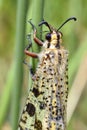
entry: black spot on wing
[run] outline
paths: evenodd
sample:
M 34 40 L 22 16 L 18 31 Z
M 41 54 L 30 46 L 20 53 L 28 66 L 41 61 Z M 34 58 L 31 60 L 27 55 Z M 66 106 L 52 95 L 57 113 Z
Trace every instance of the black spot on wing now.
M 39 120 L 35 120 L 35 122 L 34 126 L 36 130 L 42 130 L 42 122 Z
M 39 90 L 37 88 L 33 88 L 32 92 L 33 92 L 35 97 L 38 97 L 40 94 Z
M 35 107 L 32 103 L 28 103 L 26 107 L 27 107 L 26 110 L 31 117 L 34 116 L 36 110 Z

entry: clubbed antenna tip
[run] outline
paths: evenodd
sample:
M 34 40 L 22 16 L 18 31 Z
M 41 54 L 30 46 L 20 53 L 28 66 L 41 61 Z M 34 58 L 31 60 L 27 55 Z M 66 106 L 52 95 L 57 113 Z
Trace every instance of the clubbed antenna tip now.
M 57 30 L 57 31 L 61 29 L 63 25 L 64 25 L 71 20 L 77 21 L 76 20 L 78 19 L 75 17 L 71 17 L 67 19 Z

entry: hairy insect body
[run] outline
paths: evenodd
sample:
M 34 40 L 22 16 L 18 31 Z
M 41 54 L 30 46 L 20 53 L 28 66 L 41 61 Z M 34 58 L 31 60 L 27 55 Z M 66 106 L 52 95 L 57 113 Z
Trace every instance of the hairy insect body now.
M 68 73 L 67 75 L 68 69 L 68 51 L 64 49 L 61 45 L 61 41 L 62 33 L 58 31 L 64 24 L 70 20 L 76 20 L 75 16 L 67 20 L 60 26 L 58 30 L 55 29 L 49 25 L 46 21 L 42 21 L 39 25 L 45 24 L 48 27 L 50 31 L 50 33 L 47 33 L 45 42 L 43 42 L 36 37 L 36 30 L 31 22 L 30 23 L 34 29 L 34 40 L 38 45 L 43 46 L 43 47 L 42 51 L 38 54 L 31 52 L 28 51 L 29 48 L 31 44 L 25 49 L 25 53 L 30 56 L 34 58 L 39 58 L 39 63 L 37 67 L 36 72 L 32 78 L 33 80 L 32 88 L 31 88 L 28 96 L 26 102 L 19 124 L 19 126 L 18 130 L 66 130 L 66 111 L 67 107 L 68 87 Z

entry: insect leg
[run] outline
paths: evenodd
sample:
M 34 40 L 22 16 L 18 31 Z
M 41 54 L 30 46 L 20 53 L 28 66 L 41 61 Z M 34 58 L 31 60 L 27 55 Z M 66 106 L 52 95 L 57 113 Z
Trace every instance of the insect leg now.
M 32 34 L 28 34 L 27 37 L 29 43 L 27 47 L 26 46 L 26 50 L 30 49 L 32 46 L 31 35 Z
M 38 54 L 31 52 L 28 51 L 32 45 L 31 36 L 32 35 L 28 35 L 29 45 L 25 48 L 24 52 L 25 54 L 34 58 L 38 58 Z
M 34 75 L 35 74 L 33 69 L 31 65 L 26 62 L 26 60 L 24 60 L 23 63 L 26 64 L 29 68 L 29 70 L 30 72 L 32 78 Z
M 34 72 L 33 67 L 29 64 L 27 62 L 25 58 L 23 61 L 24 65 L 25 64 L 28 66 L 30 73 L 32 77 L 34 76 Z M 27 37 L 27 38 L 29 42 L 28 46 L 25 48 L 25 51 L 28 51 L 29 54 L 28 48 L 29 50 L 32 46 L 31 35 L 32 34 L 28 34 Z
M 32 27 L 34 32 L 33 36 L 33 40 L 40 46 L 44 45 L 43 44 L 43 42 L 39 39 L 36 37 L 36 31 L 37 33 L 36 28 L 34 25 L 31 21 L 30 19 L 29 23 L 30 23 Z

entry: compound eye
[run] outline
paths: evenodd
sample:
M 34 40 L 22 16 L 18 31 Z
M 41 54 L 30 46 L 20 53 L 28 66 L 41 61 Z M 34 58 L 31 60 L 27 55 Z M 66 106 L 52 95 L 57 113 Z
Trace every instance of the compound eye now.
M 64 35 L 60 32 L 58 32 L 57 37 L 59 39 Z
M 51 34 L 49 33 L 47 34 L 46 35 L 46 40 L 50 41 L 51 39 Z

